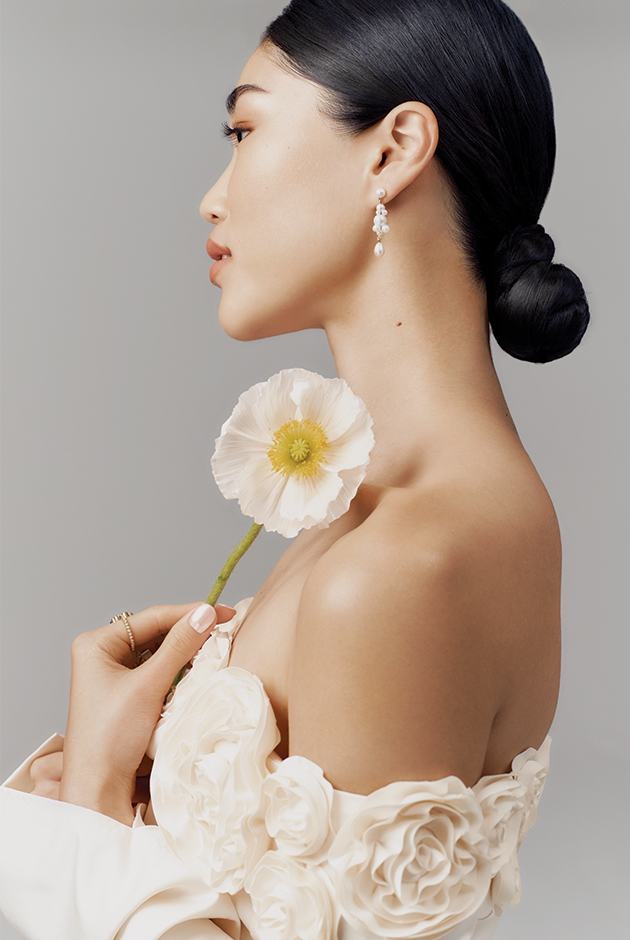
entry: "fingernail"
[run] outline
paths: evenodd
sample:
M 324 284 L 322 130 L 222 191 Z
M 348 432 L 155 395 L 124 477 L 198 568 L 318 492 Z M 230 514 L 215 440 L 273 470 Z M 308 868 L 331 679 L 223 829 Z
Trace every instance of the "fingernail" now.
M 210 605 L 204 603 L 193 610 L 189 616 L 189 624 L 199 633 L 204 633 L 216 621 L 216 610 Z

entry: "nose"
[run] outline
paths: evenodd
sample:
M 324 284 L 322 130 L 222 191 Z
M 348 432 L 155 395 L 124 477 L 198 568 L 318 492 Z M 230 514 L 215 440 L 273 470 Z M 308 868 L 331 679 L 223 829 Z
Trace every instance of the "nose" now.
M 227 192 L 229 176 L 231 172 L 231 162 L 222 175 L 205 195 L 201 202 L 199 210 L 201 215 L 204 219 L 212 224 L 216 224 L 227 217 Z

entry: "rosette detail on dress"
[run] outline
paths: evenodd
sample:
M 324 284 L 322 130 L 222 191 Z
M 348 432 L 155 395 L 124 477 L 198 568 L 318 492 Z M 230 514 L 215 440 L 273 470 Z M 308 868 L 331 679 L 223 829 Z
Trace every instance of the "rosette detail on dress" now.
M 277 847 L 284 855 L 313 860 L 322 856 L 322 849 L 327 849 L 333 834 L 331 824 L 331 811 L 333 799 L 333 788 L 318 765 L 306 758 L 299 756 L 290 756 L 282 762 L 278 769 L 267 777 L 263 785 L 263 790 L 268 800 L 265 819 L 268 832 Z
M 491 877 L 491 863 L 483 816 L 474 794 L 455 775 L 435 781 L 427 782 L 401 781 L 383 787 L 369 795 L 338 831 L 328 858 L 336 873 L 336 887 L 343 914 L 356 930 L 364 930 L 381 937 L 409 938 L 420 936 L 427 939 L 441 936 L 476 910 L 487 895 Z
M 506 907 L 515 907 L 520 900 L 521 884 L 517 854 L 526 833 L 535 821 L 538 803 L 540 799 L 549 767 L 549 752 L 551 740 L 548 736 L 539 749 L 529 748 L 512 760 L 512 773 L 482 777 L 473 788 L 483 813 L 489 838 L 490 854 L 492 861 L 492 876 L 490 900 L 497 915 Z
M 166 722 L 157 750 L 152 775 L 152 797 L 154 814 L 172 850 L 215 890 L 232 894 L 241 888 L 247 874 L 269 847 L 270 841 L 265 825 L 262 783 L 268 772 L 267 760 L 280 739 L 273 711 L 259 678 L 238 667 L 228 667 L 218 671 L 205 686 L 199 686 L 187 695 L 185 702 Z
M 238 913 L 255 940 L 334 940 L 338 916 L 333 887 L 323 868 L 313 865 L 303 864 L 278 851 L 268 851 L 258 863 L 245 882 L 244 890 L 237 895 L 235 901 Z
M 217 625 L 208 639 L 193 658 L 191 666 L 169 695 L 147 750 L 147 755 L 153 759 L 165 730 L 166 724 L 173 713 L 182 714 L 182 710 L 190 695 L 198 688 L 205 685 L 218 670 L 227 664 L 231 646 L 231 639 L 240 626 L 253 598 L 249 597 L 238 602 L 235 607 L 236 613 L 231 620 Z
M 364 796 L 334 789 L 317 763 L 297 754 L 282 760 L 275 751 L 280 738 L 274 713 L 261 681 L 245 669 L 228 666 L 229 646 L 221 642 L 242 620 L 245 608 L 206 642 L 189 673 L 177 688 L 156 731 L 157 749 L 152 775 L 153 811 L 171 849 L 215 890 L 232 895 L 241 918 L 255 940 L 334 940 L 347 934 L 399 940 L 474 937 L 478 916 L 487 937 L 488 918 L 519 902 L 520 886 L 517 852 L 534 819 L 549 765 L 549 736 L 538 750 L 531 747 L 514 758 L 510 773 L 483 777 L 470 789 L 455 775 L 432 781 L 397 781 Z

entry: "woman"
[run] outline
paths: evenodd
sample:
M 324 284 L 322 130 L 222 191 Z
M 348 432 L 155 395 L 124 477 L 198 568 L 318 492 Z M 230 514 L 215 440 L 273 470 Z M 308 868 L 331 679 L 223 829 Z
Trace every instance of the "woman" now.
M 375 445 L 366 478 L 347 512 L 326 530 L 307 529 L 295 540 L 251 602 L 234 608 L 193 604 L 129 614 L 76 640 L 66 743 L 51 740 L 2 791 L 17 825 L 6 911 L 28 937 L 197 937 L 277 933 L 283 936 L 490 937 L 502 909 L 518 900 L 516 853 L 540 796 L 559 681 L 560 542 L 553 507 L 512 423 L 490 356 L 487 322 L 504 350 L 539 363 L 567 354 L 579 343 L 589 319 L 581 283 L 566 267 L 552 264 L 553 243 L 537 223 L 552 177 L 555 146 L 551 97 L 541 60 L 520 21 L 498 0 L 464 0 L 320 3 L 295 0 L 268 29 L 228 101 L 235 149 L 229 167 L 201 202 L 201 213 L 211 224 L 212 281 L 223 290 L 220 323 L 233 338 L 253 339 L 310 328 L 325 328 L 339 374 L 365 402 L 374 420 Z M 158 826 L 144 825 L 136 807 L 145 755 L 172 678 L 204 646 L 190 679 L 213 665 L 195 695 L 259 696 L 260 730 L 269 746 L 260 780 L 247 769 L 238 799 L 219 805 L 212 825 L 190 797 L 171 826 L 178 783 L 168 776 L 177 748 L 196 754 L 197 740 L 185 737 L 188 704 L 176 694 L 166 726 L 174 752 L 159 744 L 151 784 Z M 318 830 L 306 847 L 287 835 L 280 792 L 298 794 L 298 823 Z M 232 636 L 227 654 L 212 660 L 217 622 Z M 220 773 L 239 760 L 239 740 L 231 740 Z M 132 646 L 155 654 L 135 670 Z M 368 833 L 367 861 L 356 862 L 356 844 L 365 847 Z M 225 828 L 235 806 L 243 810 L 233 829 Z

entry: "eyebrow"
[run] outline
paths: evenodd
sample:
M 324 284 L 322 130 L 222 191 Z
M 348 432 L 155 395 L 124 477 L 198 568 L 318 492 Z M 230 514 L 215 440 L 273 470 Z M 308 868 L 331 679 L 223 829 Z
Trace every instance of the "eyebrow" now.
M 267 93 L 267 90 L 257 85 L 248 83 L 248 84 L 239 85 L 229 94 L 226 100 L 225 105 L 227 112 L 231 116 L 235 110 L 236 104 L 241 95 L 247 92 L 254 91 Z

